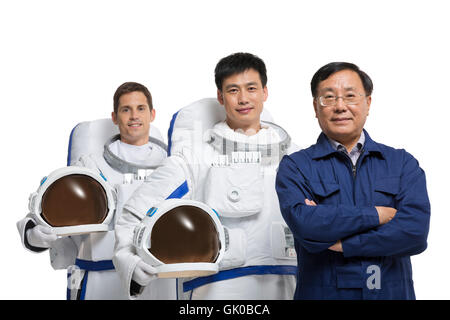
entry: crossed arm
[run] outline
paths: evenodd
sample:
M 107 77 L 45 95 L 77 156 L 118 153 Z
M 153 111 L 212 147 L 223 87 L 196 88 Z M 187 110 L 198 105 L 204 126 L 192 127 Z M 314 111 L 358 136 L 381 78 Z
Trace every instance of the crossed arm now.
M 375 206 L 379 215 L 380 225 L 387 223 L 393 219 L 397 211 L 395 208 L 379 206 Z M 338 240 L 337 242 L 328 248 L 329 250 L 337 252 L 343 252 L 343 249 L 341 240 Z M 305 199 L 305 204 L 309 206 L 315 206 L 317 205 L 313 200 Z
M 306 250 L 312 253 L 317 253 L 327 250 L 342 252 L 345 257 L 360 256 L 374 257 L 379 256 L 414 255 L 424 251 L 427 245 L 426 241 L 429 227 L 430 207 L 426 189 L 425 175 L 415 159 L 409 155 L 403 165 L 400 188 L 396 197 L 397 201 L 396 209 L 385 207 L 345 205 L 331 205 L 317 204 L 311 200 L 314 196 L 302 173 L 290 157 L 283 158 L 278 171 L 276 186 L 282 214 L 300 245 Z

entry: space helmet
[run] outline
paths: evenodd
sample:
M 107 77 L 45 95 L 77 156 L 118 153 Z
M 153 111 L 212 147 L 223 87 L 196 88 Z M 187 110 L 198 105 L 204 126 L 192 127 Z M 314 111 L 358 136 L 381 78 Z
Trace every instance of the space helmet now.
M 194 200 L 178 199 L 170 199 L 162 202 L 157 206 L 150 209 L 140 224 L 135 229 L 133 243 L 139 256 L 148 264 L 154 266 L 157 271 L 158 277 L 165 278 L 194 277 L 210 275 L 218 272 L 218 266 L 223 256 L 225 249 L 225 236 L 223 227 L 215 211 L 203 203 Z
M 40 224 L 51 227 L 57 235 L 63 236 L 67 235 L 106 231 L 110 229 L 109 225 L 113 217 L 115 210 L 115 193 L 113 188 L 100 171 L 82 167 L 70 166 L 55 170 L 41 180 L 38 190 L 30 195 L 29 202 L 29 208 L 31 213 L 35 215 L 35 220 Z

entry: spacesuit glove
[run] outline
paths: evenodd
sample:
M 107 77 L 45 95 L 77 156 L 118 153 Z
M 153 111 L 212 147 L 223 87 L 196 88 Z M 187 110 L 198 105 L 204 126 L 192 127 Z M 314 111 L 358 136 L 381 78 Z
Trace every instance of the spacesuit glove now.
M 156 271 L 156 269 L 142 260 L 140 260 L 137 264 L 134 271 L 132 278 L 135 282 L 142 286 L 146 286 L 153 280 L 157 278 Z
M 57 240 L 57 236 L 50 227 L 45 226 L 41 225 L 37 225 L 32 228 L 28 230 L 27 229 L 26 236 L 29 244 L 35 247 L 42 248 L 50 248 L 54 242 L 55 241 Z

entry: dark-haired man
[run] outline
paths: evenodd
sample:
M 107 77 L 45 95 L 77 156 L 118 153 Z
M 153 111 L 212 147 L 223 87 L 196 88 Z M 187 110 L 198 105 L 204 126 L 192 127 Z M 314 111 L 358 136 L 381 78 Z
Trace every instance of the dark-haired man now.
M 296 299 L 415 299 L 410 256 L 420 253 L 426 249 L 430 215 L 430 206 L 427 194 L 425 175 L 415 158 L 402 149 L 395 149 L 374 141 L 363 128 L 370 109 L 373 85 L 369 76 L 354 64 L 342 62 L 326 64 L 316 72 L 311 81 L 311 88 L 315 113 L 322 131 L 316 143 L 310 147 L 283 158 L 277 175 L 276 186 L 282 214 L 294 234 L 300 272 L 297 280 Z
M 117 198 L 115 220 L 120 213 L 121 207 L 131 191 L 129 189 L 141 182 L 135 181 L 129 176 L 135 177 L 139 170 L 146 172 L 159 165 L 167 157 L 166 144 L 154 137 L 149 137 L 150 129 L 150 123 L 155 119 L 155 113 L 150 92 L 144 85 L 134 82 L 126 82 L 117 88 L 113 100 L 114 109 L 111 115 L 113 122 L 118 126 L 120 134 L 112 137 L 106 142 L 103 155 L 90 154 L 82 155 L 74 165 L 98 170 L 116 190 Z M 68 282 L 67 299 L 96 299 L 126 299 L 121 282 L 112 262 L 112 258 L 115 241 L 113 229 L 109 231 L 63 237 L 58 238 L 51 228 L 37 224 L 30 215 L 17 223 L 24 247 L 34 252 L 40 252 L 50 249 L 51 262 L 54 269 L 68 269 Z M 160 299 L 175 298 L 161 289 Z M 153 292 L 149 292 L 148 297 L 152 297 Z
M 135 265 L 142 264 L 142 259 L 137 256 L 132 244 L 134 227 L 150 208 L 176 193 L 178 197 L 203 202 L 215 209 L 228 237 L 224 256 L 219 265 L 219 273 L 210 276 L 179 280 L 178 298 L 205 299 L 292 299 L 295 285 L 296 265 L 295 252 L 289 240 L 292 236 L 281 216 L 275 191 L 275 180 L 276 170 L 282 155 L 293 151 L 289 137 L 285 131 L 275 124 L 261 121 L 260 117 L 268 95 L 265 63 L 257 56 L 247 53 L 236 53 L 221 59 L 215 69 L 218 102 L 225 108 L 225 118 L 208 128 L 211 139 L 198 142 L 195 148 L 189 144 L 171 148 L 171 154 L 160 168 L 154 171 L 147 182 L 135 192 L 126 205 L 116 228 L 117 242 L 114 261 L 125 282 L 132 283 Z M 192 114 L 198 105 L 194 104 L 179 111 L 172 120 L 173 134 L 177 131 L 177 123 L 191 123 L 196 119 L 180 119 L 181 115 Z M 212 113 L 220 109 L 215 103 L 208 111 Z M 138 296 L 139 291 L 133 291 L 130 284 L 131 296 Z

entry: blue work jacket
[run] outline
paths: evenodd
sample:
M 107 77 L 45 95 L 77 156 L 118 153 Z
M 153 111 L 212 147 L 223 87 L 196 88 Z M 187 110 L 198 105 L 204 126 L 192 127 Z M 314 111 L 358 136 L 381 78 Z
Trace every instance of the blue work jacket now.
M 364 129 L 366 139 L 360 156 L 355 166 L 346 154 L 335 150 L 324 133 L 320 135 L 315 145 L 284 157 L 280 164 L 276 181 L 276 188 L 283 217 L 294 234 L 295 243 L 298 259 L 298 273 L 295 299 L 415 299 L 410 256 L 421 253 L 426 249 L 430 215 L 430 207 L 426 186 L 425 174 L 414 157 L 402 149 L 396 149 L 374 142 Z M 380 225 L 378 213 L 375 206 L 393 207 L 397 210 L 395 217 L 385 225 Z M 339 239 L 342 243 L 343 253 L 329 250 Z M 305 199 L 313 200 L 317 206 L 309 206 L 305 204 Z

